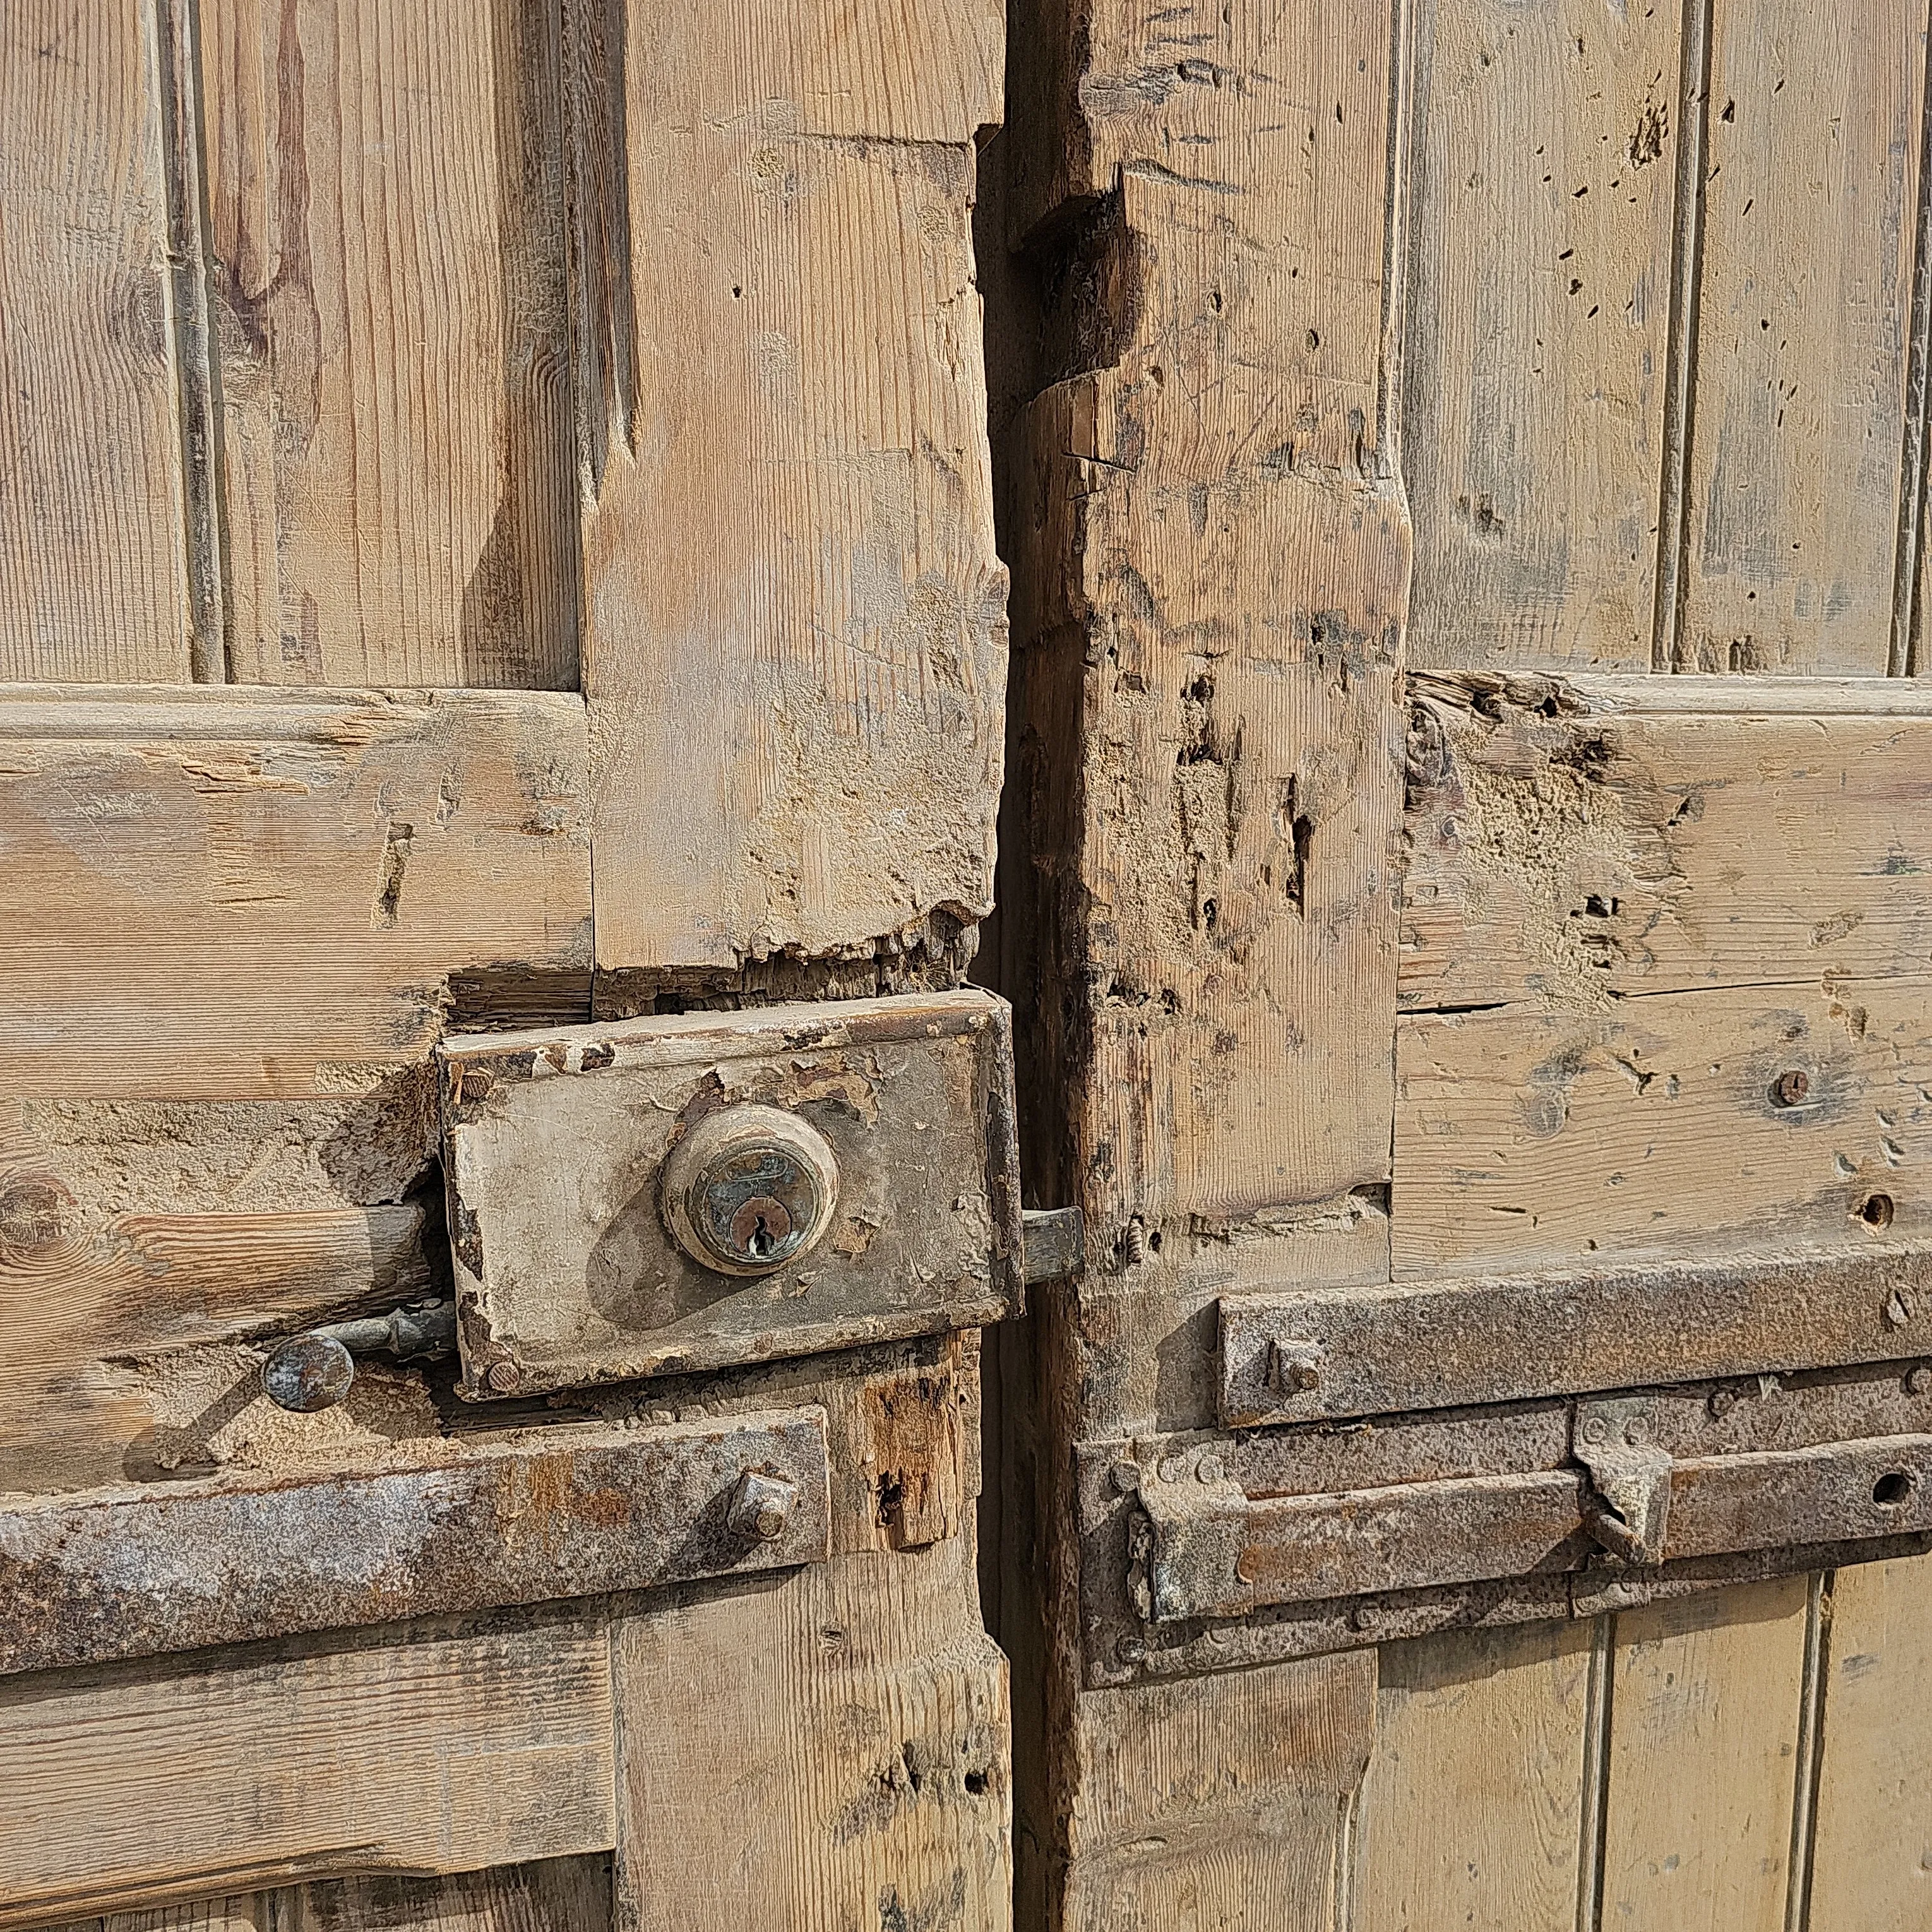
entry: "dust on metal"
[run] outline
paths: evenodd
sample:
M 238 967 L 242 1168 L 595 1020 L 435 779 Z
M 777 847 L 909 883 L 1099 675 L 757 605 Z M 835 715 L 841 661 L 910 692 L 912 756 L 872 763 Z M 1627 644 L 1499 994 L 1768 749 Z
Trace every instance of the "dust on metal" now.
M 470 1451 L 436 1466 L 404 1466 L 251 1486 L 220 1484 L 130 1488 L 41 1499 L 0 1510 L 0 1673 L 76 1665 L 316 1630 L 655 1586 L 706 1576 L 759 1573 L 825 1559 L 830 1551 L 830 1477 L 825 1411 L 811 1406 L 733 1418 L 729 1422 L 643 1430 L 548 1429 L 539 1440 Z M 760 1486 L 748 1536 L 733 1515 L 745 1478 L 754 1473 Z

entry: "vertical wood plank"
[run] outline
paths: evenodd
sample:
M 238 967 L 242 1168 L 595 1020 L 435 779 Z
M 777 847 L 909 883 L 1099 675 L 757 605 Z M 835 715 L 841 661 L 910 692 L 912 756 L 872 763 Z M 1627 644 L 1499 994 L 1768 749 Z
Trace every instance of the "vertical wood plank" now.
M 580 236 L 585 284 L 626 313 L 583 318 L 612 389 L 588 404 L 592 501 L 585 515 L 587 677 L 597 770 L 598 953 L 600 968 L 736 968 L 748 958 L 919 943 L 928 924 L 973 922 L 988 910 L 1005 680 L 1004 572 L 994 553 L 984 381 L 969 225 L 975 128 L 997 118 L 1001 10 L 988 3 L 685 2 L 628 9 L 628 35 L 605 38 L 622 78 L 584 83 L 586 103 L 616 98 L 617 130 L 580 146 L 622 163 L 625 190 L 580 193 L 604 225 Z
M 1343 1910 L 1349 1817 L 1370 1751 L 1376 1654 L 1363 1652 L 1085 1696 L 1072 1730 L 1054 1739 L 1054 1748 L 1081 1764 L 1069 1839 L 1072 1854 L 1064 1905 L 1064 1932 L 1130 1932 L 1130 1928 L 1226 1928 L 1228 1932 L 1330 1932 Z
M 1784 1932 L 1808 1636 L 1808 1579 L 1797 1576 L 1654 1606 L 1620 1616 L 1616 1624 L 1600 1924 L 1632 1932 Z
M 1925 1800 L 1932 1778 L 1932 1558 L 1840 1570 L 1831 1594 L 1830 1657 L 1814 1815 L 1808 1932 L 1856 1928 L 1858 1932 L 1917 1932 L 1932 1920 L 1932 1817 Z
M 622 1932 L 684 1932 L 693 1926 L 790 1927 L 796 1932 L 844 1932 L 851 1926 L 1000 1928 L 1010 1923 L 1012 1876 L 1006 1664 L 977 1618 L 970 1538 L 959 1536 L 919 1552 L 842 1555 L 764 1586 L 641 1598 L 613 1625 L 618 1748 L 617 1926 Z
M 1402 444 L 1417 542 L 1408 657 L 1414 665 L 1649 666 L 1676 150 L 1681 4 L 1609 9 L 1596 0 L 1423 0 L 1419 7 Z
M 1919 0 L 1877 0 L 1845 10 L 1795 0 L 1714 0 L 1705 213 L 1688 476 L 1685 598 L 1675 668 L 1883 675 L 1889 658 L 1907 406 L 1908 352 L 1922 142 L 1926 10 Z
M 230 657 L 239 681 L 572 688 L 578 682 L 575 483 L 566 308 L 561 39 L 556 8 L 455 0 L 202 0 L 201 13 L 211 247 L 220 347 L 229 556 Z
M 1587 1785 L 1594 1771 L 1588 1747 L 1593 1631 L 1588 1624 L 1548 1623 L 1499 1631 L 1460 1634 L 1382 1648 L 1376 1742 L 1364 1790 L 1358 1838 L 1358 1882 L 1353 1932 L 1448 1932 L 1450 1927 L 1509 1928 L 1509 1932 L 1575 1932 L 1578 1892 L 1583 1878 Z
M 161 140 L 159 64 L 151 7 L 85 0 L 20 0 L 0 11 L 0 680 L 186 680 L 190 674 L 186 538 L 180 446 L 177 438 L 169 266 L 170 224 Z

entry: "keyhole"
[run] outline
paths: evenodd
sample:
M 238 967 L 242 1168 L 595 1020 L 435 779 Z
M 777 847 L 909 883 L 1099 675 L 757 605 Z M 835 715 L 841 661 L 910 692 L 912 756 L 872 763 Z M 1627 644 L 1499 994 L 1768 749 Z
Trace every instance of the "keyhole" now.
M 766 1218 L 762 1214 L 758 1216 L 748 1245 L 752 1254 L 761 1258 L 769 1256 L 776 1245 Z

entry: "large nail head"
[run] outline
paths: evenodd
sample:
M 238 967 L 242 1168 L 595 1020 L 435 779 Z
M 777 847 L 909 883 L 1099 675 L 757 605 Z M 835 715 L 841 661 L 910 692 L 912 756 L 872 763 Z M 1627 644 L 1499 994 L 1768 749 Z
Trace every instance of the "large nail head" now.
M 356 1364 L 349 1350 L 334 1337 L 311 1333 L 296 1336 L 279 1346 L 263 1367 L 263 1383 L 266 1393 L 278 1407 L 295 1412 L 314 1412 L 337 1405 L 347 1395 L 354 1380 Z

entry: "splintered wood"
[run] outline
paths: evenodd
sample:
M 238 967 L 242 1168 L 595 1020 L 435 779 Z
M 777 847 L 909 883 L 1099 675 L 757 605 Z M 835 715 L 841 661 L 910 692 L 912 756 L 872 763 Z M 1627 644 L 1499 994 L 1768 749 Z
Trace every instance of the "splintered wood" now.
M 585 532 L 586 665 L 596 802 L 599 966 L 722 968 L 789 950 L 818 956 L 920 928 L 936 914 L 972 922 L 989 910 L 1005 675 L 1005 574 L 993 552 L 982 369 L 969 222 L 975 130 L 998 118 L 1000 10 L 989 2 L 796 8 L 790 0 L 737 0 L 696 9 L 629 8 L 629 43 L 607 48 L 628 87 L 628 169 L 612 184 L 609 224 L 584 236 L 608 310 L 587 318 L 594 340 L 635 346 L 600 367 Z

